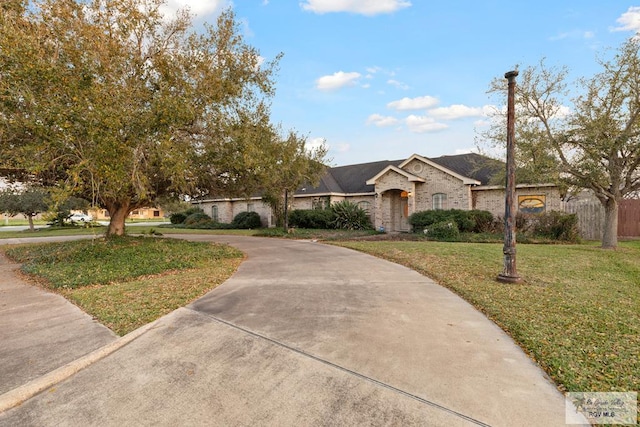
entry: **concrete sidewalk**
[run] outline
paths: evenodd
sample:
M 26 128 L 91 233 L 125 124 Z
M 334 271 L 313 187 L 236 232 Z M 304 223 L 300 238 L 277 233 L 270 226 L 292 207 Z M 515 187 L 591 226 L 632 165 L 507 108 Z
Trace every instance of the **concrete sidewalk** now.
M 37 287 L 24 283 L 17 274 L 18 266 L 0 254 L 0 395 L 54 370 L 110 343 L 118 338 L 112 331 L 95 321 L 88 315 L 61 296 L 43 290 Z
M 565 426 L 564 397 L 509 337 L 472 307 L 447 290 L 407 268 L 350 250 L 309 242 L 227 236 L 185 235 L 188 239 L 225 242 L 242 249 L 249 257 L 231 279 L 199 300 L 149 325 L 132 341 L 60 383 L 0 415 L 0 425 L 67 425 L 71 426 L 102 425 L 418 425 Z M 14 355 L 10 347 L 0 363 Z

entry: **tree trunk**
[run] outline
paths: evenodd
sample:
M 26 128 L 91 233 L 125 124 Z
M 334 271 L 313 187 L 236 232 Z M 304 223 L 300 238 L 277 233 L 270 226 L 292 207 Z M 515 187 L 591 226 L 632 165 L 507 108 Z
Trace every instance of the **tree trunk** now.
M 110 215 L 110 222 L 106 233 L 107 237 L 114 236 L 123 236 L 125 233 L 125 220 L 130 212 L 131 211 L 129 203 L 114 203 L 108 205 L 107 209 Z
M 603 204 L 605 211 L 605 217 L 602 244 L 602 248 L 607 249 L 616 249 L 618 240 L 617 236 L 618 226 L 618 200 L 611 198 L 607 198 Z
M 288 233 L 288 190 L 285 189 L 284 198 L 283 219 L 283 228 L 285 233 Z
M 27 217 L 28 217 L 29 227 L 30 231 L 35 231 L 34 226 L 33 220 L 33 216 L 30 214 L 28 214 Z

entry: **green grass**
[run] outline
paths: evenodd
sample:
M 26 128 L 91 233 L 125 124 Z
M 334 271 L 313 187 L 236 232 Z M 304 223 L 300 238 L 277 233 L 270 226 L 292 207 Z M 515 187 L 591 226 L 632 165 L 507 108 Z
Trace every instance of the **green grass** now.
M 43 286 L 60 293 L 120 335 L 125 334 L 175 309 L 187 304 L 226 280 L 237 268 L 243 257 L 241 252 L 224 245 L 147 237 L 124 237 L 126 238 L 98 239 L 14 246 L 4 249 L 7 256 L 22 264 L 22 271 L 32 276 Z
M 512 336 L 515 340 L 554 380 L 564 391 L 640 391 L 640 241 L 622 242 L 616 251 L 602 250 L 593 244 L 573 245 L 518 245 L 517 250 L 518 272 L 524 279 L 524 284 L 500 284 L 495 279 L 502 270 L 502 245 L 473 243 L 351 241 L 336 243 L 405 265 L 427 276 L 457 293 L 484 313 Z
M 106 232 L 107 226 L 97 226 L 87 227 L 77 226 L 75 227 L 54 227 L 37 229 L 33 232 L 29 230 L 17 231 L 0 231 L 0 239 L 40 237 L 50 237 L 74 235 L 93 235 L 97 237 L 102 237 Z M 151 231 L 162 234 L 223 234 L 246 235 L 254 235 L 261 230 L 204 230 L 180 228 L 172 228 L 167 224 L 160 224 L 152 226 L 142 226 L 127 222 L 125 230 L 127 234 L 149 234 Z

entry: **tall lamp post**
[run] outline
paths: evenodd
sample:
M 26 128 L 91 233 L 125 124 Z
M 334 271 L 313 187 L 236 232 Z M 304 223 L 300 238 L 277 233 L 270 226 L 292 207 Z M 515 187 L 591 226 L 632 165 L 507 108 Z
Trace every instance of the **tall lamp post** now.
M 521 277 L 518 275 L 516 267 L 516 246 L 515 223 L 515 205 L 514 201 L 515 189 L 515 138 L 514 140 L 515 116 L 514 100 L 515 94 L 515 79 L 518 75 L 518 71 L 509 71 L 504 75 L 508 82 L 507 115 L 507 146 L 506 169 L 505 208 L 505 231 L 503 252 L 504 256 L 504 269 L 502 273 L 498 275 L 497 280 L 504 283 L 518 283 L 522 281 Z

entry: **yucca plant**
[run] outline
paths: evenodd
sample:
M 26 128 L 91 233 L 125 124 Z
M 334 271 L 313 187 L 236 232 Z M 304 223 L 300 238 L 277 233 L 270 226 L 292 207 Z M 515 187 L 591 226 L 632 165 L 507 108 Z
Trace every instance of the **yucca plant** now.
M 372 228 L 369 216 L 364 210 L 352 202 L 346 201 L 342 201 L 332 205 L 331 208 L 334 214 L 333 226 L 337 229 L 358 230 L 368 229 Z

